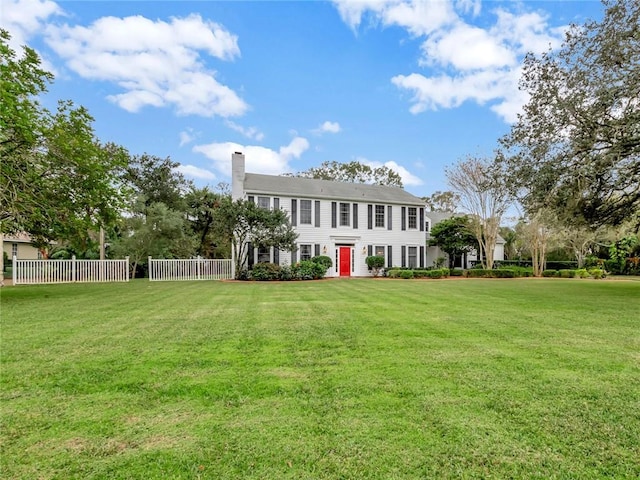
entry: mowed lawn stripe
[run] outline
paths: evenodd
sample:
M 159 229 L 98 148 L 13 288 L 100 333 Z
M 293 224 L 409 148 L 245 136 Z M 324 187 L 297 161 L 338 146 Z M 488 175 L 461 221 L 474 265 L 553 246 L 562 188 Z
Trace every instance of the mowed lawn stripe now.
M 5 478 L 503 478 L 636 478 L 640 476 L 640 339 L 637 313 L 640 309 L 640 282 L 549 279 L 416 281 L 351 279 L 284 283 L 193 282 L 17 287 L 2 290 L 2 471 Z

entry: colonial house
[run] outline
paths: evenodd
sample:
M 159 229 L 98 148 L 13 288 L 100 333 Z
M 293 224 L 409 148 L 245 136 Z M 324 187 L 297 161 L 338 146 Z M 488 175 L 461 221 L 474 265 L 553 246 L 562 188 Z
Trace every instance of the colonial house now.
M 366 256 L 379 255 L 384 257 L 386 266 L 426 267 L 425 209 L 423 200 L 399 188 L 394 187 L 340 182 L 303 178 L 245 173 L 245 156 L 241 153 L 233 153 L 232 158 L 232 199 L 245 199 L 256 202 L 262 208 L 283 209 L 288 213 L 292 225 L 298 234 L 297 249 L 291 252 L 284 252 L 255 245 L 249 252 L 249 269 L 255 262 L 270 262 L 282 265 L 292 264 L 319 255 L 326 255 L 332 258 L 334 264 L 326 276 L 371 276 L 366 263 Z
M 425 227 L 427 244 L 430 238 L 431 229 L 440 222 L 454 216 L 465 215 L 461 213 L 441 212 L 426 211 L 425 215 L 426 221 Z M 438 262 L 438 259 L 444 258 L 446 267 L 448 264 L 448 254 L 444 252 L 437 246 L 427 246 L 427 266 L 432 266 Z M 475 265 L 478 261 L 477 252 L 473 250 L 462 257 L 454 258 L 454 267 L 459 268 L 469 268 Z M 505 241 L 502 237 L 498 236 L 494 252 L 494 261 L 504 260 L 504 247 Z

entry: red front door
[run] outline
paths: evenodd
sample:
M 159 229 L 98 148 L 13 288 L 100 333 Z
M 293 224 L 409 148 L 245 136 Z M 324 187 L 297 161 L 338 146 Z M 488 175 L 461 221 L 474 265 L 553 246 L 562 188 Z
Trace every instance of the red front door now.
M 351 270 L 351 247 L 339 247 L 339 257 L 340 261 L 339 272 L 340 276 L 350 276 Z

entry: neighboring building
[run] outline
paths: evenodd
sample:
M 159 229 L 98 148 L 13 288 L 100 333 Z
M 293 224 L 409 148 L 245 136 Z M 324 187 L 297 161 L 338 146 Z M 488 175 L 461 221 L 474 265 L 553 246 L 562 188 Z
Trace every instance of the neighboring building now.
M 332 258 L 334 266 L 327 272 L 327 276 L 371 276 L 364 259 L 372 254 L 384 256 L 386 266 L 426 267 L 425 209 L 423 200 L 399 188 L 292 177 L 245 173 L 245 159 L 243 154 L 235 152 L 232 156 L 232 196 L 234 200 L 242 198 L 250 200 L 265 208 L 280 208 L 288 212 L 292 225 L 298 234 L 297 249 L 292 252 L 282 252 L 272 248 L 262 248 L 257 245 L 250 249 L 248 262 L 250 266 L 258 262 L 271 262 L 283 265 L 290 264 L 319 255 L 326 255 Z
M 9 262 L 10 262 L 15 255 L 19 259 L 31 260 L 34 259 L 41 259 L 42 257 L 40 250 L 31 243 L 31 237 L 25 233 L 11 235 L 7 234 L 3 234 L 3 250 L 7 255 Z
M 425 229 L 427 242 L 429 241 L 431 229 L 440 222 L 455 216 L 462 216 L 462 213 L 440 212 L 427 211 L 425 214 L 426 222 Z M 427 246 L 427 266 L 432 266 L 436 263 L 438 258 L 444 257 L 446 260 L 445 266 L 448 265 L 448 255 L 436 246 Z M 453 259 L 455 268 L 471 268 L 478 260 L 476 251 L 472 251 L 460 258 Z M 498 236 L 496 246 L 494 252 L 494 261 L 499 261 L 504 260 L 504 247 L 505 241 L 502 237 Z

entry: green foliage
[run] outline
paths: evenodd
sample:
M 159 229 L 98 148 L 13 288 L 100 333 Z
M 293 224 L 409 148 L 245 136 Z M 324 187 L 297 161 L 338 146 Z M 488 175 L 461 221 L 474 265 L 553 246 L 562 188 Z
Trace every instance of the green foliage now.
M 266 247 L 275 247 L 282 251 L 290 251 L 295 248 L 295 242 L 298 236 L 291 226 L 287 213 L 281 209 L 272 210 L 260 208 L 253 202 L 242 199 L 234 201 L 229 197 L 225 197 L 221 202 L 219 212 L 219 226 L 221 235 L 230 239 L 236 264 L 236 272 L 241 272 L 247 262 L 249 243 Z
M 457 193 L 450 191 L 437 191 L 428 197 L 423 197 L 426 207 L 428 211 L 454 213 L 458 208 L 460 201 L 460 197 Z
M 576 276 L 580 278 L 587 278 L 589 277 L 589 273 L 586 268 L 581 268 L 583 269 L 577 269 L 576 272 Z
M 438 247 L 449 255 L 450 267 L 454 257 L 460 256 L 477 248 L 477 241 L 475 236 L 470 229 L 469 217 L 465 216 L 456 216 L 443 220 L 432 226 L 429 238 L 429 245 Z M 444 264 L 444 258 L 442 262 L 438 259 L 435 265 L 438 268 Z
M 515 278 L 519 276 L 518 272 L 512 269 L 506 268 L 501 269 L 470 269 L 465 271 L 465 276 L 471 278 Z
M 331 257 L 324 255 L 320 255 L 318 256 L 314 256 L 311 260 L 316 263 L 318 263 L 324 266 L 327 270 L 333 266 L 333 262 L 331 258 Z
M 559 270 L 559 276 L 562 278 L 575 278 L 576 276 L 577 270 L 571 269 L 563 269 Z
M 298 173 L 294 176 L 309 178 L 356 183 L 368 183 L 403 188 L 401 177 L 398 173 L 386 166 L 376 167 L 371 167 L 356 161 L 345 163 L 341 163 L 334 161 L 325 161 L 318 167 L 314 167 L 302 172 Z
M 602 279 L 606 277 L 606 273 L 604 270 L 597 268 L 592 268 L 588 270 L 590 276 L 595 279 Z
M 291 267 L 293 278 L 297 280 L 315 280 L 323 278 L 326 273 L 327 269 L 323 264 L 311 261 L 312 260 L 305 260 L 295 264 Z
M 551 269 L 547 269 L 542 271 L 542 276 L 545 277 L 555 277 L 559 276 L 559 272 L 556 270 Z
M 266 281 L 281 280 L 281 267 L 276 264 L 263 262 L 265 263 L 260 263 L 254 264 L 250 273 L 250 279 L 258 281 Z
M 413 279 L 414 277 L 414 271 L 412 270 L 400 270 L 398 273 L 398 278 L 405 279 Z
M 231 258 L 231 239 L 226 237 L 220 228 L 219 215 L 219 210 L 224 199 L 227 195 L 221 192 L 213 192 L 206 187 L 202 188 L 191 187 L 185 196 L 186 208 L 189 226 L 194 235 L 198 241 L 198 245 L 196 250 L 197 254 L 204 258 Z
M 369 270 L 371 270 L 374 277 L 379 277 L 384 268 L 385 262 L 385 258 L 382 256 L 378 256 L 372 255 L 374 256 L 367 256 L 365 260 Z
M 640 223 L 640 170 L 637 166 L 640 154 L 639 128 L 640 112 L 638 106 L 640 87 L 640 36 L 637 31 L 640 20 L 640 3 L 636 0 L 606 0 L 603 19 L 570 28 L 562 47 L 539 56 L 529 55 L 525 59 L 520 87 L 529 95 L 529 102 L 503 143 L 512 149 L 512 155 L 507 162 L 508 180 L 514 191 L 524 192 L 521 199 L 528 212 L 534 212 L 543 207 L 552 208 L 563 223 L 581 226 L 617 225 L 630 220 Z

